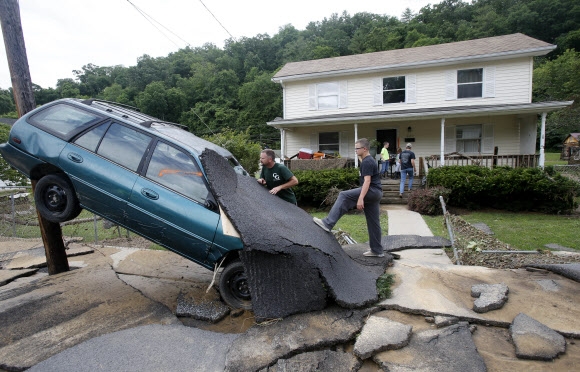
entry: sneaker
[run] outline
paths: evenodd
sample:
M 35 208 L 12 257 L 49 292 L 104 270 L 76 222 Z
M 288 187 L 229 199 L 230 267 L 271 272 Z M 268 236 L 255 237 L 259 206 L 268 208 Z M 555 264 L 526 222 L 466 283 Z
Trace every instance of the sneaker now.
M 319 226 L 324 230 L 328 232 L 330 232 L 330 230 L 325 224 L 322 220 L 316 217 L 313 218 L 314 223 L 315 223 Z
M 403 196 L 403 194 L 399 194 L 399 197 L 402 198 Z
M 377 254 L 369 250 L 363 253 L 363 256 L 370 257 L 384 257 L 384 253 Z

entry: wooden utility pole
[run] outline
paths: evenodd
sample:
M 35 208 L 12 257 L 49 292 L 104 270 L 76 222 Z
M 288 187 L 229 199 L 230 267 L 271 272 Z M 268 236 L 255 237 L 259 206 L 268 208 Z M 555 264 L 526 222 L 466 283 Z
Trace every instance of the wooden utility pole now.
M 21 23 L 18 0 L 0 0 L 0 22 L 4 39 L 5 48 L 10 71 L 15 103 L 17 108 L 19 117 L 34 109 L 36 105 L 33 92 Z M 38 219 L 45 250 L 49 274 L 55 274 L 69 270 L 68 262 L 63 241 L 60 224 L 47 221 L 37 211 Z M 37 180 L 31 180 L 33 193 L 34 192 Z

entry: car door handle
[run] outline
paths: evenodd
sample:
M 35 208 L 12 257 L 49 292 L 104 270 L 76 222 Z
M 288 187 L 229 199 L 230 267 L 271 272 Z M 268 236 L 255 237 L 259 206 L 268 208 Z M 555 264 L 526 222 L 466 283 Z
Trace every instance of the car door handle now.
M 82 163 L 83 161 L 83 159 L 81 155 L 74 153 L 68 153 L 67 158 L 68 156 L 68 159 L 76 163 Z
M 159 197 L 159 195 L 157 193 L 150 189 L 149 189 L 146 188 L 141 190 L 141 194 L 148 198 L 153 200 L 157 200 Z

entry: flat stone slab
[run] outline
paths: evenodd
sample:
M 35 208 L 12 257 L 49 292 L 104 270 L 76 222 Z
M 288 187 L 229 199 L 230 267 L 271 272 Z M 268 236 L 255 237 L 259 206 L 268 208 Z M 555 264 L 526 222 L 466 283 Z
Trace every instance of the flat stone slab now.
M 580 263 L 573 263 L 569 264 L 539 264 L 527 265 L 526 267 L 538 268 L 550 271 L 563 276 L 567 278 L 571 279 L 577 282 L 580 282 Z
M 579 288 L 576 282 L 549 272 L 533 272 L 522 269 L 512 270 L 499 270 L 473 266 L 442 265 L 435 263 L 422 263 L 417 260 L 407 260 L 403 258 L 394 261 L 394 265 L 386 271 L 396 276 L 391 298 L 381 301 L 379 306 L 385 309 L 391 309 L 428 316 L 442 315 L 452 316 L 478 324 L 488 324 L 508 328 L 517 314 L 523 312 L 567 337 L 580 338 L 580 307 L 576 306 L 579 296 Z M 485 283 L 494 284 L 500 282 L 511 288 L 518 288 L 510 292 L 509 299 L 501 309 L 484 313 L 477 313 L 472 310 L 473 302 L 470 291 L 473 285 Z M 558 286 L 556 291 L 554 285 L 547 290 L 537 280 L 552 280 Z M 553 315 L 557 310 L 557 316 Z
M 437 236 L 402 235 L 389 235 L 387 236 L 383 236 L 381 242 L 386 252 L 393 252 L 408 249 L 419 249 L 423 248 L 427 249 L 432 248 L 438 248 L 451 247 L 451 242 L 447 239 Z
M 3 260 L 2 267 L 9 270 L 20 269 L 26 269 L 46 267 L 47 266 L 45 248 L 42 246 L 27 249 L 16 252 L 12 252 L 9 256 L 4 255 Z M 93 253 L 95 250 L 89 247 L 76 244 L 66 249 L 66 253 L 67 257 L 71 257 Z
M 254 326 L 241 335 L 232 346 L 227 355 L 225 371 L 256 371 L 274 364 L 279 359 L 284 359 L 301 352 L 312 351 L 325 347 L 348 342 L 354 338 L 363 325 L 363 317 L 369 313 L 362 311 L 344 309 L 335 307 L 312 313 L 293 315 L 281 320 Z
M 509 288 L 505 284 L 501 283 L 502 284 L 477 284 L 472 286 L 471 291 L 471 296 L 477 298 L 474 302 L 473 309 L 475 312 L 482 313 L 493 310 L 500 309 L 508 299 Z
M 213 272 L 203 267 L 172 252 L 168 251 L 148 250 L 125 248 L 119 248 L 116 253 L 109 255 L 113 262 L 114 271 L 120 274 L 133 275 L 163 279 L 182 280 L 193 282 L 204 282 L 211 283 L 213 276 Z
M 419 332 L 414 334 L 408 346 L 399 350 L 387 351 L 376 355 L 372 358 L 383 370 L 390 371 L 433 371 L 437 372 L 454 371 L 487 371 L 485 364 L 475 345 L 467 322 L 460 323 L 444 328 Z
M 48 372 L 82 372 L 105 371 L 219 371 L 223 370 L 227 351 L 235 341 L 238 335 L 212 332 L 180 325 L 165 325 L 152 324 L 103 335 L 78 344 L 32 367 L 29 371 Z
M 176 316 L 185 316 L 200 320 L 216 323 L 226 317 L 230 312 L 230 308 L 221 301 L 219 295 L 215 294 L 215 295 L 202 298 L 196 298 L 197 296 L 181 293 L 179 294 L 177 301 Z
M 550 328 L 525 314 L 519 313 L 514 319 L 510 327 L 510 334 L 516 349 L 517 358 L 539 360 L 552 360 L 561 354 L 565 353 L 566 349 L 566 341 L 564 337 Z
M 389 235 L 408 235 L 429 236 L 433 236 L 433 234 L 419 213 L 407 210 L 406 205 L 404 209 L 387 209 L 388 221 L 388 229 Z
M 322 350 L 302 353 L 287 359 L 280 359 L 273 365 L 260 370 L 260 372 L 285 372 L 330 371 L 358 371 L 362 363 L 356 357 L 351 354 L 340 351 Z
M 358 337 L 354 346 L 354 352 L 356 356 L 362 359 L 366 359 L 379 352 L 389 350 L 400 349 L 408 344 L 412 333 L 412 326 L 407 325 L 396 322 L 384 317 L 378 316 L 370 316 L 366 322 L 359 337 Z
M 40 278 L 0 292 L 0 365 L 2 369 L 13 370 L 24 370 L 66 349 L 97 336 L 137 326 L 149 324 L 170 324 L 179 322 L 167 307 L 146 297 L 141 293 L 119 279 L 106 258 L 100 254 L 84 255 L 84 260 L 89 263 L 87 267 Z
M 33 275 L 39 270 L 35 269 L 13 270 L 1 270 L 0 268 L 0 286 L 3 286 L 19 278 Z

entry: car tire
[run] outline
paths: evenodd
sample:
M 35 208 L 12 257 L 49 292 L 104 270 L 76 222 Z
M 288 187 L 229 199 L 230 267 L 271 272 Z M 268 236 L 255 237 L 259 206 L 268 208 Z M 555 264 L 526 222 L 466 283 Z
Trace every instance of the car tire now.
M 252 304 L 247 277 L 242 263 L 238 259 L 228 264 L 222 271 L 219 282 L 219 288 L 220 294 L 225 303 L 234 308 L 238 308 L 248 310 L 252 310 Z
M 59 223 L 71 220 L 77 217 L 80 213 L 82 209 L 80 206 L 72 186 L 67 179 L 59 175 L 54 174 L 50 174 L 43 177 L 37 182 L 34 193 L 36 207 L 41 216 L 50 222 Z

